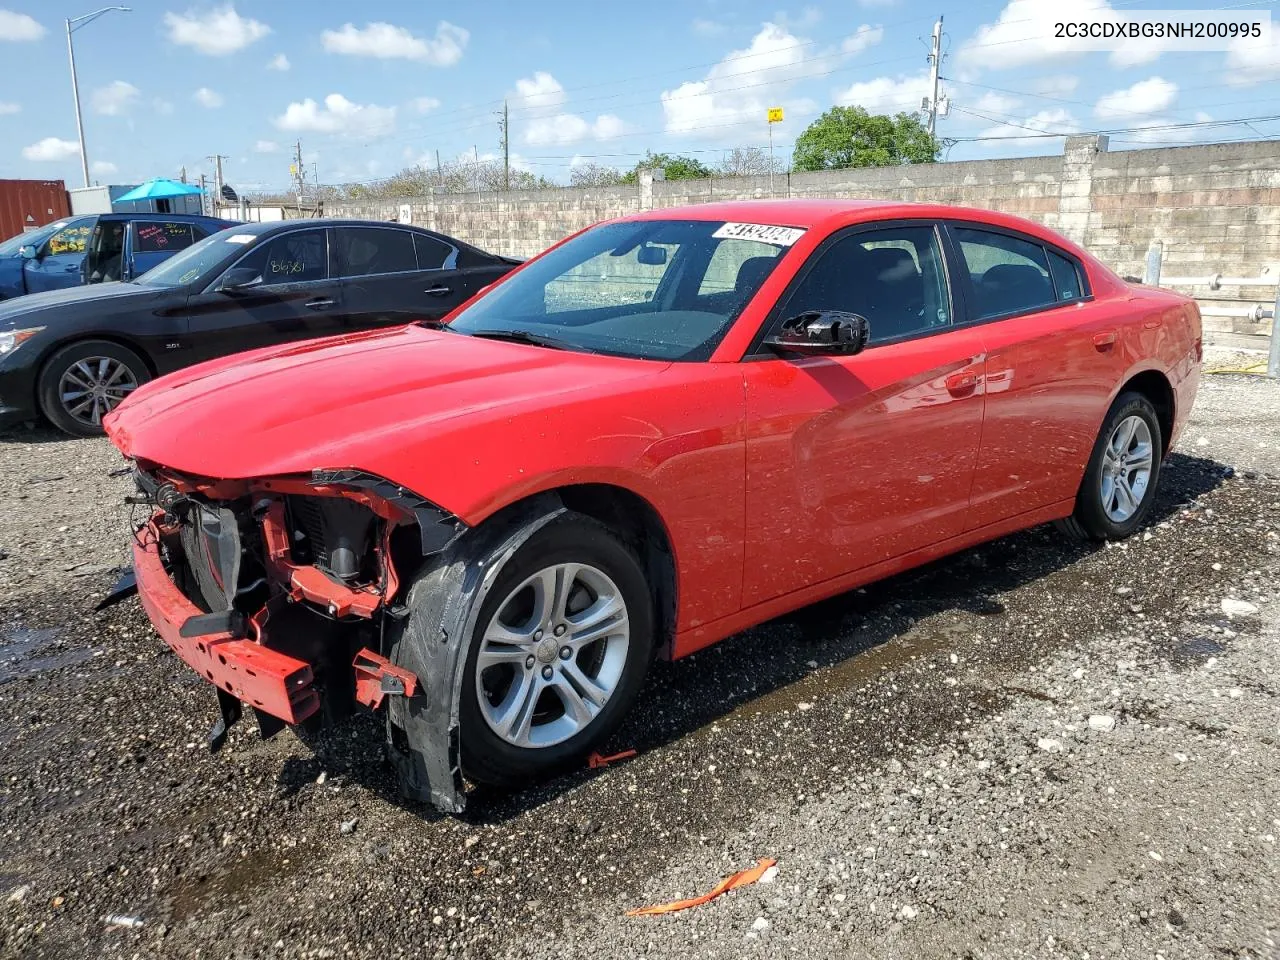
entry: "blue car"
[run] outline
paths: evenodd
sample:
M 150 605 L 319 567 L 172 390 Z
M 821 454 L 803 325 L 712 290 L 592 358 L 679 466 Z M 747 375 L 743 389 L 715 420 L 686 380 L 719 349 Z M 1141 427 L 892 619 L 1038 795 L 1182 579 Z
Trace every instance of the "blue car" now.
M 0 242 L 0 300 L 85 284 L 133 279 L 206 236 L 235 225 L 233 221 L 194 215 L 139 213 L 112 213 L 69 217 Z

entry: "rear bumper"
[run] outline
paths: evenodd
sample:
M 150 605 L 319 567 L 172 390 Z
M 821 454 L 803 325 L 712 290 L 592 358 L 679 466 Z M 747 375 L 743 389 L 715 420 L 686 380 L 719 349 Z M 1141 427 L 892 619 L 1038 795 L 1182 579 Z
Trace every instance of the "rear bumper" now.
M 152 521 L 138 531 L 133 543 L 133 559 L 139 597 L 148 616 L 165 643 L 189 666 L 211 683 L 242 701 L 289 724 L 298 724 L 317 712 L 320 703 L 318 694 L 313 687 L 313 672 L 309 664 L 271 649 L 259 643 L 223 632 L 183 638 L 180 627 L 190 618 L 203 612 L 185 596 L 169 576 L 160 553 L 160 531 Z

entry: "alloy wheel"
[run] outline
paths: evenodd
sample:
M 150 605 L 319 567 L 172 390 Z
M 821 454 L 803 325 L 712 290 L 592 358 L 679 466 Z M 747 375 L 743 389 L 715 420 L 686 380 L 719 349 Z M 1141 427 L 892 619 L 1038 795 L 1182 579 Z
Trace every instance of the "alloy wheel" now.
M 78 360 L 62 373 L 58 390 L 60 403 L 67 414 L 82 424 L 99 426 L 104 415 L 114 409 L 130 393 L 139 386 L 137 377 L 127 364 L 116 358 L 97 356 Z
M 1124 523 L 1134 516 L 1146 497 L 1153 466 L 1154 450 L 1151 431 L 1145 419 L 1134 414 L 1119 421 L 1104 449 L 1101 469 L 1100 492 L 1102 507 L 1109 519 L 1116 523 Z
M 628 612 L 621 591 L 610 577 L 593 566 L 562 562 L 542 569 L 509 592 L 485 629 L 477 656 L 475 675 L 480 711 L 489 727 L 508 744 L 524 748 L 550 747 L 573 737 L 593 722 L 620 684 L 626 663 L 630 637 Z

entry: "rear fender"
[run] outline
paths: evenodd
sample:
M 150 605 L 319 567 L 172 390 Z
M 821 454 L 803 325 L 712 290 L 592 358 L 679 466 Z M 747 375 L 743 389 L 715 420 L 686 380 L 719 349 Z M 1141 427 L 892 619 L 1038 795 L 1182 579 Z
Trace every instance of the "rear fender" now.
M 460 813 L 465 806 L 460 760 L 459 711 L 463 672 L 481 608 L 495 579 L 516 551 L 537 531 L 567 511 L 556 493 L 538 494 L 510 512 L 495 517 L 453 540 L 414 581 L 406 599 L 407 615 L 401 620 L 387 620 L 391 663 L 410 671 L 420 681 L 414 697 L 391 697 L 386 720 L 389 754 L 397 770 L 401 792 L 408 799 L 431 803 L 445 813 Z

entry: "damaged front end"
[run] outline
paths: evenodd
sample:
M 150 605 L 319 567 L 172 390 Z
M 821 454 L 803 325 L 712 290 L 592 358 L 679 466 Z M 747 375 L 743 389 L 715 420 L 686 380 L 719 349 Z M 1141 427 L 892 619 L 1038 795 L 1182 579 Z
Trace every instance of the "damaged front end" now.
M 408 791 L 450 810 L 462 809 L 457 756 L 401 758 L 394 753 L 423 750 L 390 721 L 389 702 L 422 701 L 434 695 L 417 673 L 393 662 L 407 615 L 401 588 L 419 575 L 468 529 L 457 518 L 393 483 L 355 470 L 315 470 L 310 475 L 257 480 L 212 480 L 185 476 L 141 461 L 134 466 L 139 494 L 130 501 L 147 507 L 150 515 L 135 527 L 133 548 L 135 588 L 154 626 L 171 649 L 217 689 L 221 714 L 208 739 L 216 751 L 246 704 L 255 713 L 263 736 L 271 736 L 287 725 L 309 727 L 340 721 L 361 707 L 388 712 L 388 737 L 398 769 L 427 766 L 450 771 L 447 781 Z M 434 697 L 449 699 L 448 686 L 436 685 Z

